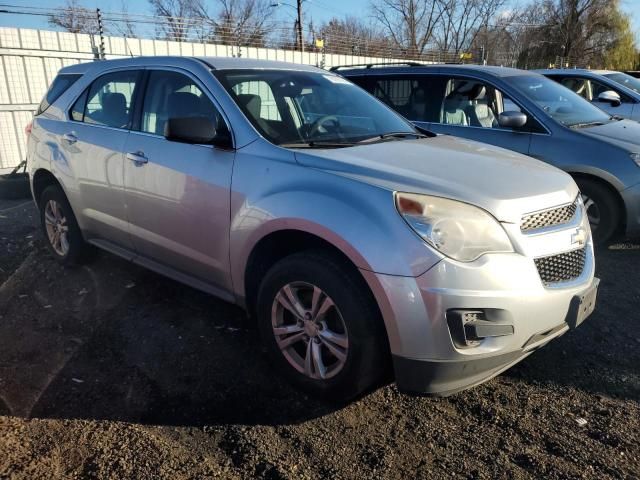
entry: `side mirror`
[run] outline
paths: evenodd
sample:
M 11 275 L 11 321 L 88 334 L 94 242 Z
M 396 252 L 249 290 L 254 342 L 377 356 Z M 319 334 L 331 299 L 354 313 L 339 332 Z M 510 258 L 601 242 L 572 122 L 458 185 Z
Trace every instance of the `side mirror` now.
M 608 103 L 613 107 L 621 106 L 621 99 L 618 93 L 612 90 L 608 90 L 600 93 L 597 98 L 599 102 Z
M 505 111 L 500 114 L 498 118 L 498 123 L 501 127 L 510 128 L 514 128 L 514 129 L 523 127 L 527 121 L 527 117 L 524 113 L 517 111 Z
M 213 144 L 217 134 L 214 122 L 210 118 L 199 116 L 201 117 L 189 117 L 171 118 L 167 120 L 164 130 L 164 135 L 167 140 L 193 144 Z

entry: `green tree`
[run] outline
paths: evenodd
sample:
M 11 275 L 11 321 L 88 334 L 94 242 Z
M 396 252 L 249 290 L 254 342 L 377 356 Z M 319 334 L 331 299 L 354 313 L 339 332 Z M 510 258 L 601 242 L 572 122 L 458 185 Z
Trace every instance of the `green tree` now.
M 616 70 L 632 70 L 637 66 L 639 53 L 635 41 L 634 35 L 631 29 L 629 18 L 624 16 L 618 11 L 614 17 L 615 31 L 617 37 L 605 56 L 605 61 L 608 68 Z

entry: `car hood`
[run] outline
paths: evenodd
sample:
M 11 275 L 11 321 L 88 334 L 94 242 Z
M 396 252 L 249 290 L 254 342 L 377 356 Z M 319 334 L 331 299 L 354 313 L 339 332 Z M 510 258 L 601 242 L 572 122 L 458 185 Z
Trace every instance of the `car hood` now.
M 502 222 L 519 223 L 523 214 L 571 202 L 577 197 L 578 189 L 571 177 L 561 170 L 526 156 L 497 147 L 455 137 L 440 135 L 429 139 L 390 141 L 344 148 L 316 150 L 296 150 L 296 159 L 300 164 L 380 186 L 389 190 L 420 193 L 451 198 L 482 207 Z
M 577 130 L 586 135 L 598 139 L 607 141 L 607 142 L 634 152 L 640 152 L 640 123 L 632 120 L 620 120 L 601 125 L 585 128 Z

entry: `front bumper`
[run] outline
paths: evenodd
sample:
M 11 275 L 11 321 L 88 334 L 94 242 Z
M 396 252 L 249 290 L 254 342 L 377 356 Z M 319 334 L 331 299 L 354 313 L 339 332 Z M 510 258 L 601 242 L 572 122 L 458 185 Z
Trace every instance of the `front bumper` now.
M 418 278 L 392 276 L 363 272 L 374 289 L 384 318 L 392 354 L 397 386 L 404 391 L 441 395 L 447 395 L 478 384 L 493 377 L 568 330 L 574 306 L 573 299 L 588 290 L 594 281 L 594 262 L 592 245 L 588 244 L 585 268 L 580 276 L 569 283 L 549 287 L 543 285 L 532 258 L 517 253 L 507 254 L 488 254 L 471 263 L 463 263 L 445 258 Z M 485 338 L 471 346 L 462 346 L 454 340 L 447 316 L 453 311 L 463 309 L 483 311 L 488 321 L 513 326 L 511 334 Z
M 627 188 L 620 192 L 625 206 L 626 214 L 626 233 L 629 235 L 634 235 L 640 233 L 640 184 Z
M 417 360 L 394 355 L 393 359 L 396 376 L 396 382 L 400 390 L 410 393 L 415 393 L 439 396 L 447 396 L 482 383 L 503 372 L 552 340 L 566 333 L 570 329 L 575 328 L 586 318 L 581 318 L 578 311 L 581 307 L 579 295 L 572 297 L 564 322 L 553 329 L 536 334 L 527 341 L 521 349 L 506 353 L 486 356 L 479 358 L 447 361 L 429 360 Z M 600 280 L 594 279 L 592 283 L 586 290 L 596 289 Z

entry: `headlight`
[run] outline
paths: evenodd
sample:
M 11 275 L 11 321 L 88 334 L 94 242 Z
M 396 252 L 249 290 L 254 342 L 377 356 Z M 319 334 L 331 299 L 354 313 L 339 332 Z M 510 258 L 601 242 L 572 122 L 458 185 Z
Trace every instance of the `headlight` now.
M 633 161 L 639 166 L 640 166 L 640 153 L 631 153 L 630 155 Z
M 485 211 L 479 208 L 465 203 L 438 197 L 416 194 L 396 192 L 395 197 L 396 208 L 413 230 L 429 244 L 445 255 L 460 261 L 469 262 L 474 260 L 486 253 L 495 252 L 513 252 L 513 247 L 505 231 L 498 221 Z

